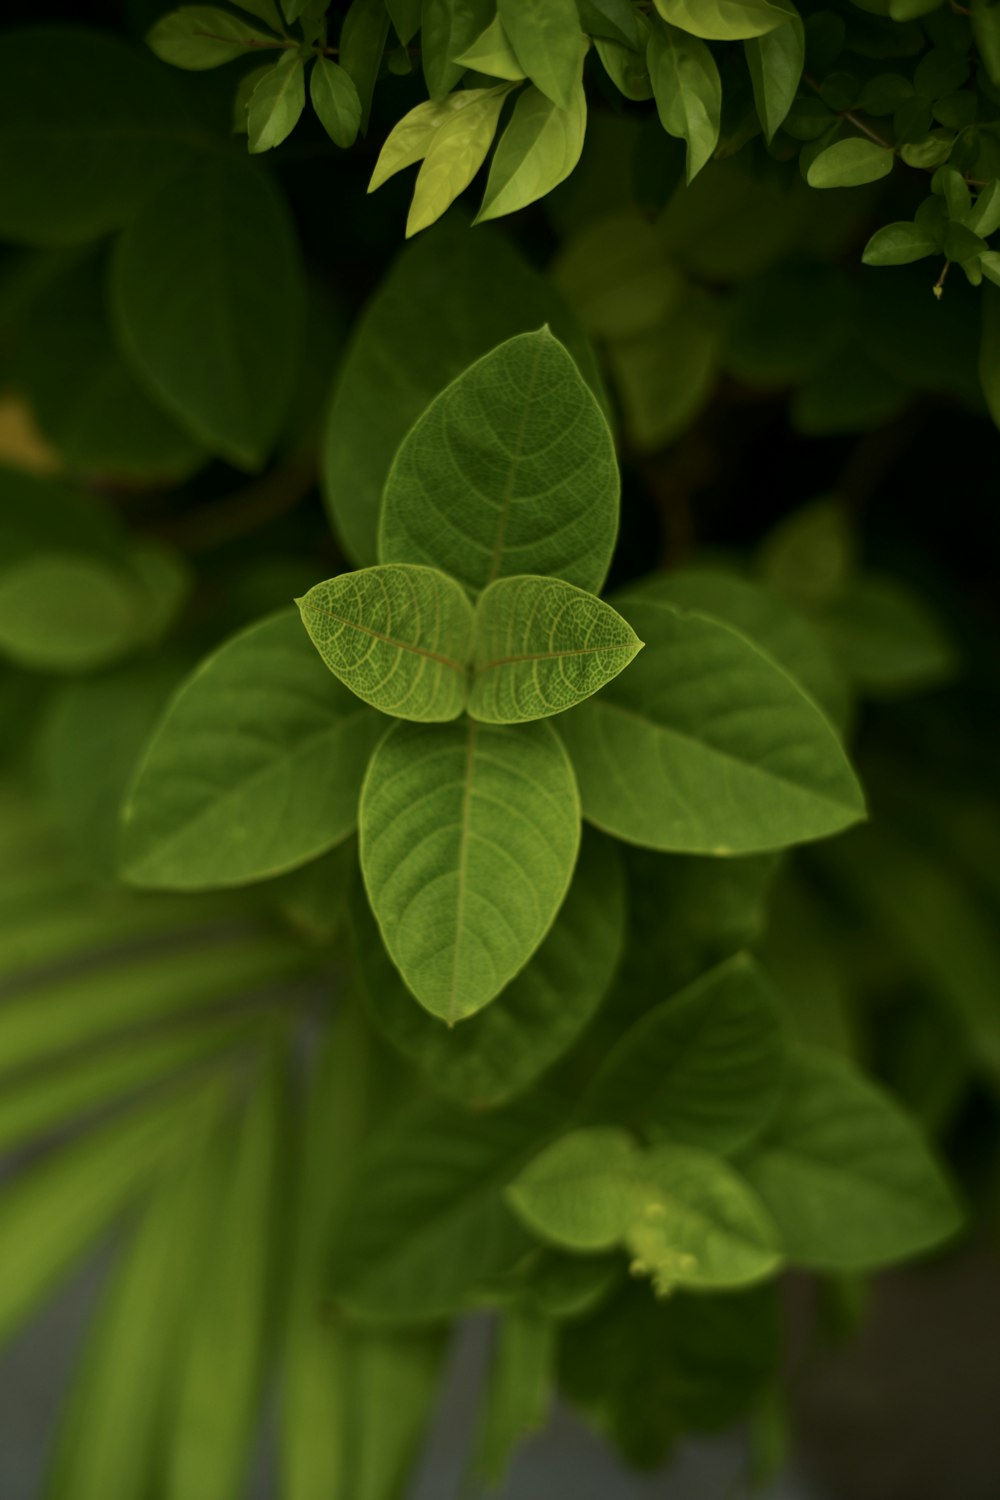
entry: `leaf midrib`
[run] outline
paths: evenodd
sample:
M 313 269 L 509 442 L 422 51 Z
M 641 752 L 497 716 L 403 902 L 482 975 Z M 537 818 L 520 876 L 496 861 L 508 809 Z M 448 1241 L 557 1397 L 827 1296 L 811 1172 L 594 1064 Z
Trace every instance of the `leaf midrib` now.
M 429 659 L 449 668 L 457 673 L 464 679 L 467 673 L 466 665 L 442 654 L 420 646 L 400 640 L 336 613 L 327 606 L 315 604 L 310 606 L 316 613 L 324 615 L 337 623 L 357 631 L 396 649 Z

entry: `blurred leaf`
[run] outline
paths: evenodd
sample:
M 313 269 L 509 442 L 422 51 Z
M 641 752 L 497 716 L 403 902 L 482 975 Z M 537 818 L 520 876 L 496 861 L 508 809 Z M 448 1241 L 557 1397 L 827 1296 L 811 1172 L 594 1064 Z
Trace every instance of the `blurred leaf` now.
M 481 1413 L 477 1444 L 476 1471 L 493 1487 L 499 1485 L 505 1474 L 511 1456 L 523 1439 L 544 1426 L 553 1392 L 555 1357 L 555 1330 L 551 1321 L 536 1314 L 514 1311 L 501 1315 L 496 1333 L 484 1408 Z
M 210 69 L 245 55 L 251 45 L 266 45 L 276 39 L 229 11 L 216 6 L 184 5 L 162 17 L 147 34 L 146 43 L 160 60 L 177 67 L 195 70 Z
M 887 575 L 867 573 L 852 583 L 820 621 L 834 653 L 862 693 L 871 698 L 892 698 L 947 683 L 959 673 L 960 665 L 956 650 L 941 620 L 916 593 L 900 580 Z

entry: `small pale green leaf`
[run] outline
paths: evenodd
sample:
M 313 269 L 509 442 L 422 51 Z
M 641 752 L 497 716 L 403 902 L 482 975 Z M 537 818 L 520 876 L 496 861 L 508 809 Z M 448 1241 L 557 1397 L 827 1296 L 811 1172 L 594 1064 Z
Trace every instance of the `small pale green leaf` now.
M 616 598 L 616 606 L 647 644 L 628 671 L 612 681 L 598 697 L 569 712 L 561 721 L 579 779 L 585 816 L 607 831 L 643 846 L 691 853 L 746 854 L 817 838 L 841 830 L 865 816 L 862 792 L 831 724 L 791 677 L 743 635 L 719 621 L 641 596 Z
M 580 855 L 568 893 L 547 936 L 531 960 L 490 1005 L 455 1029 L 442 1027 L 439 1020 L 417 1006 L 389 958 L 359 883 L 352 906 L 351 930 L 363 993 L 378 1026 L 394 1047 L 422 1071 L 428 1085 L 441 1096 L 474 1109 L 490 1108 L 514 1098 L 566 1052 L 593 1016 L 611 983 L 621 955 L 625 930 L 625 881 L 617 845 L 588 827 L 583 833 Z
M 239 57 L 245 57 L 252 48 L 277 45 L 276 38 L 229 11 L 215 6 L 183 6 L 162 17 L 147 34 L 146 41 L 154 53 L 163 61 L 184 69 L 195 70 L 211 69 Z
M 956 1233 L 962 1221 L 953 1192 L 914 1123 L 886 1095 L 843 1060 L 818 1048 L 797 1048 L 782 1108 L 769 1134 L 743 1163 L 743 1169 L 775 1218 L 788 1259 L 796 1265 L 828 1271 L 866 1272 L 935 1247 Z
M 248 130 L 247 112 L 253 93 L 257 86 L 272 69 L 274 63 L 268 62 L 258 67 L 243 72 L 238 83 L 233 103 L 233 132 L 240 134 L 247 134 Z
M 775 1272 L 780 1262 L 780 1246 L 775 1226 L 753 1189 L 731 1166 L 710 1153 L 693 1147 L 663 1144 L 643 1153 L 637 1169 L 646 1199 L 625 1240 L 637 1260 L 632 1269 L 649 1274 L 658 1292 L 666 1293 L 676 1286 L 716 1289 L 743 1287 Z
M 509 728 L 464 721 L 453 725 L 396 724 L 376 749 L 363 785 L 360 816 L 362 869 L 368 893 L 388 951 L 421 1005 L 450 1024 L 471 1015 L 493 999 L 525 964 L 548 931 L 566 895 L 579 847 L 579 804 L 572 770 L 561 742 L 547 723 Z
M 780 25 L 758 37 L 746 38 L 744 45 L 757 113 L 767 139 L 771 141 L 786 118 L 795 99 L 805 63 L 805 28 L 796 14 L 788 23 Z
M 738 40 L 763 35 L 786 23 L 795 13 L 793 8 L 782 0 L 655 0 L 656 8 L 664 20 L 695 36 L 713 40 Z
M 407 112 L 390 131 L 377 160 L 367 191 L 371 193 L 397 172 L 423 159 L 429 150 L 440 128 L 454 116 L 455 112 L 464 109 L 474 91 L 459 90 L 440 100 L 423 101 Z
M 357 137 L 361 120 L 361 104 L 355 84 L 345 69 L 330 58 L 318 56 L 310 77 L 310 98 L 317 115 L 331 139 L 342 148 L 350 147 Z
M 558 107 L 565 110 L 571 107 L 579 79 L 583 41 L 575 0 L 498 0 L 498 17 L 520 65 L 535 86 Z
M 510 339 L 476 362 L 434 399 L 403 442 L 386 481 L 379 544 L 381 561 L 438 566 L 475 592 L 497 579 L 525 573 L 550 574 L 596 593 L 604 582 L 617 534 L 619 478 L 612 437 L 599 406 L 565 347 L 546 329 Z
M 495 16 L 485 31 L 455 60 L 464 66 L 486 75 L 518 82 L 525 77 L 525 73 L 512 48 L 499 16 Z
M 875 232 L 866 245 L 862 257 L 865 264 L 877 266 L 908 264 L 939 252 L 940 246 L 936 240 L 915 223 L 902 221 L 886 225 Z
M 483 202 L 476 219 L 477 223 L 512 213 L 545 196 L 567 178 L 575 168 L 582 152 L 588 109 L 581 75 L 579 77 L 568 108 L 562 110 L 532 85 L 519 94 L 510 121 L 501 137 L 492 162 Z
M 249 627 L 204 661 L 173 698 L 140 766 L 123 813 L 122 868 L 130 883 L 167 889 L 190 889 L 243 884 L 296 867 L 346 838 L 355 825 L 359 790 L 367 759 L 385 723 L 331 677 L 309 642 L 293 609 Z
M 495 14 L 495 0 L 423 0 L 420 38 L 422 66 L 428 93 L 432 101 L 443 99 L 460 79 L 465 66 L 456 59 L 485 29 Z
M 714 57 L 704 42 L 673 26 L 658 21 L 651 31 L 647 51 L 647 62 L 660 120 L 667 133 L 687 142 L 687 182 L 691 182 L 711 157 L 718 143 L 721 125 L 722 83 Z
M 602 1065 L 580 1105 L 584 1118 L 615 1123 L 631 1122 L 658 1137 L 727 1154 L 743 1147 L 763 1131 L 778 1108 L 785 1071 L 785 1039 L 776 997 L 756 963 L 743 954 L 715 968 L 676 995 L 651 1009 L 626 1032 Z
M 407 238 L 430 226 L 445 212 L 470 183 L 482 165 L 491 146 L 502 107 L 511 85 L 505 84 L 493 89 L 463 91 L 466 108 L 449 116 L 435 131 L 418 174 L 406 227 Z
M 895 159 L 893 150 L 861 137 L 853 137 L 836 141 L 821 151 L 813 159 L 806 174 L 809 185 L 815 188 L 836 188 L 861 186 L 878 180 L 891 173 Z
M 645 1198 L 639 1178 L 641 1171 L 640 1152 L 631 1137 L 623 1130 L 610 1127 L 590 1127 L 562 1136 L 532 1161 L 506 1190 L 506 1201 L 524 1224 L 547 1242 L 569 1250 L 594 1252 L 609 1249 L 620 1243 L 645 1208 Z
M 466 705 L 468 664 L 473 640 L 473 610 L 461 585 L 433 568 L 392 564 L 339 575 L 315 586 L 298 603 L 305 627 L 325 664 L 356 695 L 384 713 L 415 721 L 440 722 L 456 718 Z
M 290 50 L 268 72 L 260 81 L 251 96 L 247 110 L 249 149 L 252 154 L 258 154 L 281 144 L 296 126 L 305 106 L 304 58 L 298 51 Z
M 619 613 L 596 596 L 561 580 L 527 575 L 496 580 L 481 595 L 476 609 L 474 662 L 468 709 L 472 717 L 488 723 L 516 723 L 558 714 L 596 692 L 630 663 L 643 644 Z

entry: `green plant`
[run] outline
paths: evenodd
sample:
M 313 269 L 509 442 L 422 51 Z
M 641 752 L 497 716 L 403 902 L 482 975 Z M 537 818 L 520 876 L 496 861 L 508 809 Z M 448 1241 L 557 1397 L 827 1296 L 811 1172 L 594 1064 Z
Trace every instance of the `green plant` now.
M 846 1298 L 878 1270 L 948 1251 L 966 1223 L 991 1232 L 1000 1178 L 1000 963 L 993 766 L 996 622 L 988 553 L 997 526 L 977 473 L 999 409 L 997 275 L 1000 6 L 869 0 L 793 6 L 784 0 L 423 0 L 183 6 L 128 0 L 123 26 L 18 26 L 0 36 L 0 713 L 8 730 L 0 757 L 0 1148 L 16 1167 L 0 1198 L 0 1332 L 11 1333 L 98 1244 L 110 1264 L 44 1483 L 52 1500 L 237 1500 L 269 1392 L 276 1389 L 280 1500 L 390 1500 L 405 1494 L 455 1321 L 488 1309 L 496 1332 L 471 1463 L 492 1483 L 560 1390 L 633 1465 L 659 1464 L 682 1435 L 749 1422 L 762 1455 L 789 1426 L 778 1286 L 790 1267 Z M 457 207 L 499 133 L 476 225 Z M 404 167 L 421 164 L 403 245 Z

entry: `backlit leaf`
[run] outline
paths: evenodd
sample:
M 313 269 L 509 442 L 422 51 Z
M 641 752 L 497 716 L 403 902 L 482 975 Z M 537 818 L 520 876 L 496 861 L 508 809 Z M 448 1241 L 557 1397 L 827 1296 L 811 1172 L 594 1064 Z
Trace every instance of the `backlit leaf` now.
M 691 182 L 714 153 L 719 139 L 722 105 L 722 84 L 715 60 L 710 50 L 702 41 L 675 27 L 658 22 L 651 31 L 647 53 L 650 76 L 661 122 L 668 133 L 687 142 L 687 182 Z
M 547 195 L 571 174 L 580 159 L 586 126 L 587 108 L 582 79 L 579 75 L 568 106 L 564 109 L 554 104 L 532 85 L 518 95 L 511 119 L 499 141 L 491 166 L 483 201 L 476 219 L 478 223 L 514 212 Z
M 498 0 L 498 17 L 521 67 L 537 88 L 561 109 L 570 109 L 579 77 L 582 38 L 575 0 Z
M 428 227 L 440 217 L 469 184 L 480 168 L 490 148 L 509 85 L 503 85 L 495 89 L 467 90 L 463 92 L 468 105 L 459 112 L 451 114 L 436 130 L 418 174 L 406 227 L 407 238 Z

